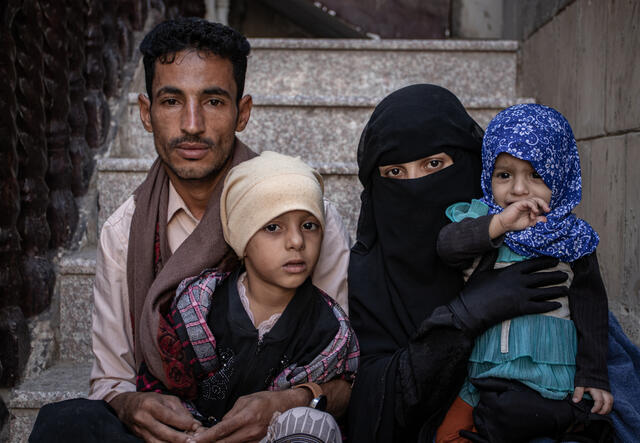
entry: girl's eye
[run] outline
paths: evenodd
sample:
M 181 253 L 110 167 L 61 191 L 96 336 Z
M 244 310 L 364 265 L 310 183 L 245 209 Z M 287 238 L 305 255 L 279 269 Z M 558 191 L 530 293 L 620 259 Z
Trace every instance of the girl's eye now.
M 318 225 L 316 223 L 312 222 L 305 222 L 302 226 L 303 229 L 305 230 L 312 231 L 318 229 Z
M 276 224 L 269 224 L 264 227 L 265 231 L 270 232 L 275 232 L 279 230 L 281 228 Z
M 535 179 L 541 179 L 542 177 L 535 171 L 533 172 L 532 173 L 532 177 Z
M 494 175 L 498 178 L 501 179 L 506 179 L 510 178 L 510 174 L 507 172 L 498 172 Z

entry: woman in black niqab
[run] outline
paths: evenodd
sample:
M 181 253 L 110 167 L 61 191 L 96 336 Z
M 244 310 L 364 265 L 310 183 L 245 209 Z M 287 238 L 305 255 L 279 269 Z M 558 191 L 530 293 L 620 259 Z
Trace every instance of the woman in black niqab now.
M 537 301 L 547 297 L 533 280 L 538 278 L 516 266 L 502 270 L 500 278 L 472 278 L 462 292 L 463 282 L 461 273 L 445 265 L 436 254 L 436 240 L 440 229 L 446 224 L 445 209 L 454 202 L 469 201 L 480 194 L 481 148 L 483 131 L 467 113 L 455 95 L 441 87 L 423 84 L 406 87 L 391 94 L 377 106 L 362 134 L 358 149 L 359 179 L 364 187 L 356 243 L 352 249 L 349 268 L 349 297 L 350 317 L 361 347 L 361 363 L 351 396 L 348 419 L 349 440 L 355 442 L 391 442 L 432 441 L 435 431 L 458 392 L 466 374 L 466 366 L 475 336 L 487 327 L 509 317 L 549 310 Z M 412 179 L 396 179 L 381 176 L 378 167 L 410 162 L 444 152 L 453 159 L 453 164 L 430 175 Z M 491 314 L 481 307 L 485 304 L 492 305 Z M 493 286 L 494 282 L 506 282 L 500 289 Z M 523 297 L 534 301 L 523 303 Z

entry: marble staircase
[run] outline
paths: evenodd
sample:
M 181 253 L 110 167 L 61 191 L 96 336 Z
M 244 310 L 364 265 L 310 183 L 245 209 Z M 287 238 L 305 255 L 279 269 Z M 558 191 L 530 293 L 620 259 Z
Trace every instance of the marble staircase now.
M 375 40 L 321 40 L 253 39 L 245 92 L 253 96 L 254 108 L 247 129 L 237 136 L 256 151 L 271 150 L 300 156 L 319 170 L 325 178 L 326 197 L 336 203 L 350 233 L 354 237 L 359 207 L 360 184 L 357 179 L 356 150 L 361 130 L 379 100 L 395 89 L 414 83 L 435 83 L 446 87 L 458 95 L 473 117 L 484 127 L 499 110 L 515 103 L 532 100 L 518 98 L 516 92 L 517 42 L 509 41 L 424 40 L 418 41 Z M 60 259 L 58 270 L 56 295 L 51 314 L 55 328 L 56 361 L 50 368 L 27 379 L 9 393 L 8 406 L 12 415 L 10 442 L 26 441 L 38 410 L 43 404 L 86 395 L 91 361 L 90 313 L 92 308 L 92 288 L 94 275 L 96 234 L 100 229 L 88 229 L 86 247 Z M 96 175 L 97 199 L 88 224 L 99 227 L 143 179 L 155 156 L 152 137 L 142 129 L 137 108 L 137 94 L 145 90 L 140 69 L 129 91 L 128 104 L 118 124 L 118 133 L 107 154 L 97 161 Z

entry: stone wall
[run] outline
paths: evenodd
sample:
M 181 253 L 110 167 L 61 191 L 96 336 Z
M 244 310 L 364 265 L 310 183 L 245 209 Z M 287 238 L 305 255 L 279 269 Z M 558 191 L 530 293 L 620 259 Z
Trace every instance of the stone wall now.
M 534 97 L 540 103 L 556 108 L 565 115 L 572 125 L 580 149 L 583 178 L 583 201 L 577 211 L 580 216 L 588 220 L 600 234 L 601 242 L 598 251 L 601 269 L 608 292 L 611 310 L 615 313 L 628 334 L 636 343 L 640 343 L 640 165 L 640 40 L 640 3 L 636 0 L 577 0 L 573 2 L 555 1 L 550 10 L 536 12 L 541 18 L 535 30 L 530 23 L 519 31 L 523 37 L 519 78 L 520 95 Z

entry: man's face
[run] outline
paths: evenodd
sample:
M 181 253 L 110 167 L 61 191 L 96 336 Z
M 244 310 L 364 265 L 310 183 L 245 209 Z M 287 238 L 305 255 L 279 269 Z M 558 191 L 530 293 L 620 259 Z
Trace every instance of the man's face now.
M 165 64 L 156 61 L 152 87 L 153 99 L 152 104 L 143 93 L 139 97 L 141 119 L 146 130 L 153 133 L 156 150 L 174 180 L 213 180 L 217 172 L 223 168 L 233 149 L 235 132 L 243 130 L 248 121 L 251 108 L 251 96 L 245 96 L 236 104 L 237 87 L 235 83 L 231 61 L 210 53 L 193 50 L 187 50 L 176 53 L 173 63 Z

